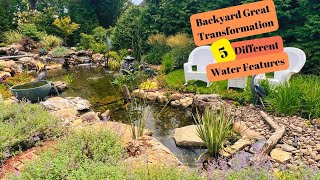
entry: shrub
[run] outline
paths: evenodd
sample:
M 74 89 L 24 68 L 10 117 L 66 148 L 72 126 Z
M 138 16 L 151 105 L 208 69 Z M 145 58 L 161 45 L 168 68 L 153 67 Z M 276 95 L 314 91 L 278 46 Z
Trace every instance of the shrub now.
M 173 71 L 175 66 L 175 61 L 171 53 L 169 53 L 165 54 L 162 58 L 162 71 L 166 74 L 167 74 Z
M 93 31 L 92 30 L 93 34 L 95 41 L 101 43 L 105 43 L 107 38 L 107 29 L 104 28 L 100 26 L 96 28 Z
M 105 53 L 107 51 L 108 47 L 106 43 L 92 43 L 90 46 L 90 48 L 93 52 L 98 53 Z
M 182 67 L 185 62 L 187 62 L 189 55 L 193 48 L 194 48 L 193 41 L 187 34 L 181 33 L 179 33 L 173 36 L 169 36 L 167 40 L 167 45 L 170 46 L 171 50 L 171 52 L 179 68 Z
M 46 35 L 44 36 L 43 36 L 41 41 L 40 42 L 41 47 L 44 48 L 49 49 L 57 47 L 62 45 L 63 40 L 60 38 L 56 36 L 52 35 Z
M 120 67 L 121 65 L 119 61 L 115 60 L 111 59 L 113 60 L 109 60 L 108 64 L 111 70 L 116 70 L 114 71 L 119 70 L 120 70 Z
M 40 22 L 43 15 L 42 12 L 40 12 L 36 10 L 32 10 L 30 11 L 26 11 L 18 12 L 14 15 L 16 16 L 14 20 L 16 21 L 15 23 L 19 25 L 28 24 L 36 24 Z
M 5 43 L 9 45 L 10 44 L 17 43 L 21 41 L 23 41 L 21 40 L 25 37 L 24 36 L 20 31 L 8 31 L 3 34 Z
M 109 54 L 109 58 L 119 62 L 123 61 L 122 60 L 122 59 L 116 51 L 110 51 Z
M 1 94 L 3 99 L 4 99 L 8 98 L 12 96 L 12 94 L 9 88 L 10 87 L 5 86 L 7 85 L 1 84 L 0 85 L 0 94 Z
M 122 61 L 127 55 L 128 57 L 128 50 L 126 49 L 122 49 L 118 51 L 118 53 Z
M 212 155 L 216 157 L 218 154 L 220 149 L 224 144 L 226 140 L 226 139 L 231 133 L 231 128 L 233 121 L 233 119 L 226 114 L 226 107 L 222 105 L 218 113 L 216 114 L 214 110 L 208 109 L 205 110 L 204 115 L 200 116 L 198 112 L 196 121 L 197 125 L 197 131 L 198 135 L 206 145 L 208 152 L 208 154 Z
M 130 173 L 134 177 L 131 179 L 148 180 L 196 180 L 203 180 L 206 178 L 199 177 L 199 175 L 195 172 L 189 171 L 191 172 L 180 170 L 174 167 L 157 165 L 155 166 L 148 167 L 142 166 Z
M 22 103 L 17 104 L 0 104 L 0 129 L 1 133 L 0 140 L 0 159 L 3 159 L 9 156 L 13 155 L 22 148 L 24 149 L 33 145 L 40 140 L 49 138 L 59 134 L 60 132 L 57 124 L 59 120 L 55 118 L 46 111 L 43 106 L 36 104 Z
M 166 37 L 165 35 L 160 33 L 161 34 L 157 34 L 149 36 L 148 41 L 149 47 L 150 45 L 150 50 L 146 55 L 144 58 L 144 59 L 147 63 L 154 64 L 160 64 L 163 56 L 165 54 L 169 51 L 169 48 L 167 44 L 166 43 Z
M 167 37 L 162 33 L 157 33 L 159 34 L 151 35 L 148 37 L 148 44 L 151 45 L 156 45 L 158 44 L 166 46 L 164 45 L 166 45 L 166 41 Z
M 107 31 L 107 30 L 102 27 L 98 27 L 93 30 L 93 34 L 91 35 L 83 33 L 80 34 L 81 37 L 80 42 L 80 48 L 93 50 L 93 52 L 98 53 L 105 53 L 108 49 L 108 47 L 106 43 Z
M 32 39 L 36 41 L 40 40 L 40 39 L 46 35 L 46 34 L 47 33 L 43 32 L 38 31 L 38 30 L 35 24 L 29 23 L 31 24 L 20 24 L 18 27 L 19 30 L 21 31 L 23 35 Z
M 89 127 L 81 129 L 75 130 L 65 137 L 58 141 L 56 149 L 50 149 L 40 154 L 37 159 L 31 161 L 21 173 L 21 178 L 36 179 L 88 179 L 123 179 L 126 174 L 122 172 L 118 164 L 124 153 L 124 148 L 120 138 L 106 129 L 93 127 Z
M 53 49 L 52 53 L 53 57 L 63 57 L 67 55 L 68 55 L 69 51 L 68 48 L 67 48 L 63 46 L 59 46 L 61 47 L 57 47 Z
M 80 47 L 83 49 L 89 49 L 91 48 L 91 44 L 95 43 L 94 42 L 94 38 L 93 35 L 89 35 L 84 33 L 81 33 L 80 36 L 81 36 L 80 43 Z

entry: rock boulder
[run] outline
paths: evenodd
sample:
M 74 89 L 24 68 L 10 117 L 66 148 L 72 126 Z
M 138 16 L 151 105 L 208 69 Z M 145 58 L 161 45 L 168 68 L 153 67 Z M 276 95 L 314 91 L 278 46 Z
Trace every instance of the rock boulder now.
M 194 107 L 196 107 L 200 109 L 211 108 L 214 110 L 216 110 L 220 109 L 221 105 L 224 105 L 225 102 L 221 99 L 220 95 L 216 94 L 203 94 L 201 95 L 195 95 L 193 98 L 193 103 Z
M 205 147 L 205 145 L 204 143 L 198 135 L 196 128 L 196 125 L 191 125 L 189 126 L 182 127 L 180 128 L 176 128 L 174 131 L 174 133 L 173 137 L 175 141 L 177 146 L 184 147 Z
M 100 118 L 99 118 L 97 113 L 93 112 L 88 112 L 84 114 L 80 117 L 83 122 L 95 122 L 100 121 Z
M 276 148 L 277 149 L 273 149 L 270 154 L 271 158 L 280 163 L 284 163 L 288 162 L 292 157 L 292 154 L 288 152 L 284 151 L 280 149 Z
M 91 105 L 90 105 L 89 101 L 83 99 L 79 97 L 69 97 L 65 98 L 59 97 L 52 97 L 54 98 L 50 98 L 45 101 L 40 103 L 41 104 L 49 111 L 57 111 L 63 109 L 67 109 L 69 108 L 74 109 L 79 111 L 86 110 L 90 109 Z

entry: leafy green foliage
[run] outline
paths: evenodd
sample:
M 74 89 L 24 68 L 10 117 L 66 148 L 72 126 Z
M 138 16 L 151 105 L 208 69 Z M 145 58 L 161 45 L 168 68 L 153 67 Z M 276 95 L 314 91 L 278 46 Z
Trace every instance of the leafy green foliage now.
M 93 127 L 88 127 L 79 130 L 75 130 L 65 137 L 59 140 L 56 149 L 49 149 L 39 155 L 39 157 L 27 164 L 25 169 L 22 169 L 21 178 L 38 179 L 94 179 L 124 179 L 126 174 L 122 171 L 118 164 L 124 153 L 124 148 L 120 138 L 106 129 Z
M 142 40 L 143 42 L 148 36 L 148 35 L 144 33 L 144 29 L 145 23 L 144 25 L 141 21 L 142 14 L 144 13 L 144 10 L 138 7 L 132 6 L 123 13 L 119 18 L 115 26 L 111 35 L 111 37 L 113 44 L 115 50 L 134 48 L 132 46 L 133 35 L 137 38 L 138 35 Z M 137 28 L 139 28 L 139 31 L 136 31 Z M 144 45 L 145 44 L 140 45 L 143 47 Z
M 70 83 L 74 82 L 75 78 L 73 74 L 68 74 L 63 76 L 63 81 L 69 84 L 72 84 Z
M 58 120 L 48 113 L 41 105 L 25 103 L 13 104 L 5 104 L 1 103 L 0 106 L 0 129 L 1 133 L 0 140 L 0 159 L 4 159 L 6 156 L 12 155 L 16 153 L 21 149 L 33 146 L 38 141 L 41 139 L 46 139 L 58 135 L 60 131 L 57 124 Z
M 60 31 L 64 36 L 65 38 L 65 44 L 67 41 L 67 37 L 69 36 L 80 27 L 80 25 L 76 23 L 71 20 L 70 16 L 68 16 L 64 18 L 58 18 L 54 20 L 53 25 L 55 25 Z
M 28 11 L 24 11 L 16 13 L 15 22 L 17 25 L 28 24 L 36 24 L 40 22 L 43 14 L 42 13 L 42 12 L 35 10 L 32 10 Z
M 173 71 L 175 66 L 175 62 L 174 58 L 171 53 L 169 53 L 165 54 L 162 58 L 162 67 L 161 67 L 162 69 L 161 70 L 166 74 L 167 74 Z
M 39 41 L 41 47 L 47 49 L 49 49 L 57 47 L 62 45 L 63 40 L 60 38 L 56 36 L 52 35 L 46 35 L 44 36 L 43 36 L 40 42 Z
M 131 90 L 138 88 L 140 84 L 146 80 L 148 76 L 142 72 L 138 71 L 136 71 L 127 75 L 122 75 L 116 76 L 116 77 L 113 82 L 113 84 L 118 85 L 120 87 L 124 86 L 122 85 L 127 85 L 130 91 Z
M 220 110 L 216 113 L 214 110 L 210 109 L 206 109 L 203 115 L 199 115 L 197 112 L 197 116 L 195 120 L 197 124 L 197 131 L 198 135 L 206 145 L 209 154 L 216 157 L 218 156 L 220 148 L 225 144 L 226 140 L 227 137 L 231 135 L 232 129 L 231 131 L 233 120 L 233 119 L 226 114 L 226 108 L 225 106 L 221 106 Z
M 199 175 L 195 172 L 182 171 L 174 167 L 166 166 L 153 166 L 149 167 L 141 166 L 132 172 L 133 179 L 146 180 L 152 179 L 157 180 L 203 180 L 206 178 L 199 177 Z
M 306 118 L 311 118 L 320 117 L 320 82 L 318 77 L 314 76 L 302 76 L 297 76 L 291 81 L 290 79 L 290 84 L 285 84 L 282 86 L 278 86 L 273 90 L 271 90 L 269 94 L 266 98 L 266 101 L 268 105 L 268 110 L 273 111 L 279 115 L 301 115 Z
M 83 33 L 80 34 L 81 38 L 80 43 L 80 48 L 85 49 L 90 49 L 97 53 L 105 53 L 108 49 L 108 47 L 106 43 L 107 35 L 107 31 L 105 28 L 101 27 L 98 27 L 93 30 L 92 35 L 87 34 Z
M 94 37 L 92 35 L 84 34 L 86 33 L 81 33 L 80 36 L 81 36 L 80 43 L 80 47 L 83 49 L 89 49 L 91 48 L 91 44 L 95 43 L 94 42 Z
M 52 53 L 53 57 L 63 57 L 67 55 L 68 55 L 69 50 L 67 50 L 69 49 L 63 46 L 60 46 L 55 48 L 52 50 Z
M 120 55 L 115 51 L 110 51 L 108 55 L 110 59 L 112 59 L 119 62 L 123 60 L 122 59 Z
M 144 59 L 147 63 L 154 64 L 160 64 L 162 59 L 163 58 L 161 57 L 169 51 L 169 47 L 166 43 L 167 38 L 164 34 L 158 33 L 160 34 L 155 34 L 148 37 L 148 44 L 150 47 L 150 48 L 149 52 L 145 55 Z
M 28 24 L 20 24 L 18 28 L 25 37 L 28 37 L 32 39 L 37 41 L 41 39 L 47 34 L 44 32 L 38 31 L 38 30 L 35 24 L 30 23 Z
M 193 48 L 194 48 L 193 41 L 187 34 L 182 33 L 178 33 L 177 35 L 171 36 L 168 37 L 167 42 L 168 46 L 170 46 L 172 54 L 178 67 L 183 67 L 183 65 L 186 61 L 187 62 L 189 55 Z
M 25 5 L 18 0 L 5 0 L 7 1 L 2 0 L 1 2 L 0 0 L 0 17 L 1 21 L 0 22 L 0 34 L 2 34 L 7 31 L 12 30 L 16 28 L 16 25 L 12 23 L 13 20 L 15 15 L 13 14 L 17 12 L 17 6 L 20 6 L 22 9 L 23 7 Z
M 121 58 L 117 52 L 115 51 L 110 51 L 109 54 L 107 52 L 106 56 L 109 56 L 109 60 L 108 64 L 111 69 L 114 70 L 119 70 L 120 68 L 122 59 Z
M 17 31 L 11 31 L 13 30 L 9 31 L 8 31 L 3 34 L 5 43 L 9 45 L 9 44 L 21 42 L 24 37 L 24 36 L 21 32 Z
M 95 40 L 96 41 L 100 43 L 105 43 L 107 38 L 107 29 L 104 28 L 100 26 L 96 28 L 91 32 L 93 32 L 93 36 Z

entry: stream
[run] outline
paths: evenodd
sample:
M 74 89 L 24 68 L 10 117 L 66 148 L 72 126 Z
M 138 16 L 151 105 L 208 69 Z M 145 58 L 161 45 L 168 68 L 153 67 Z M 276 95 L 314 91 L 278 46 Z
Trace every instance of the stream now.
M 68 70 L 64 69 L 48 71 L 47 79 L 53 81 L 63 81 L 71 84 L 69 88 L 61 94 L 62 97 L 77 96 L 89 100 L 92 105 L 93 110 L 96 112 L 103 112 L 110 108 L 111 111 L 111 121 L 119 121 L 124 123 L 128 123 L 128 114 L 125 108 L 123 100 L 121 98 L 121 93 L 120 88 L 112 84 L 112 82 L 117 74 L 117 72 L 106 71 L 102 68 L 96 68 L 80 67 Z M 195 167 L 197 159 L 204 150 L 194 149 L 186 149 L 177 147 L 173 138 L 174 129 L 177 128 L 193 124 L 191 109 L 167 106 L 163 109 L 164 105 L 156 103 L 147 103 L 148 119 L 147 117 L 146 128 L 153 132 L 153 136 L 157 139 L 173 152 L 178 159 L 184 164 L 190 167 Z M 159 114 L 160 110 L 162 114 Z

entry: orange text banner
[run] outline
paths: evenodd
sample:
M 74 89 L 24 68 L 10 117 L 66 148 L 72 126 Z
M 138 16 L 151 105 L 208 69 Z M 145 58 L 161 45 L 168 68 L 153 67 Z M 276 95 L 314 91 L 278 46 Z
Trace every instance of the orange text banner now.
M 265 0 L 261 1 L 242 5 L 231 7 L 203 13 L 195 14 L 190 17 L 190 21 L 193 33 L 195 44 L 199 46 L 211 44 L 216 41 L 222 38 L 230 40 L 265 33 L 275 31 L 279 28 L 275 7 L 275 6 L 272 0 Z
M 261 56 L 232 61 L 214 64 L 210 64 L 206 67 L 207 77 L 210 82 L 218 81 L 235 78 L 243 77 L 258 74 L 271 72 L 283 70 L 288 69 L 289 65 L 288 56 L 286 53 L 282 52 L 281 53 L 277 53 Z
M 262 38 L 250 40 L 235 42 L 231 43 L 232 46 L 236 55 L 236 60 L 241 59 L 270 54 L 275 53 L 283 52 L 284 49 L 283 42 L 282 38 L 279 36 L 274 36 L 272 37 Z

